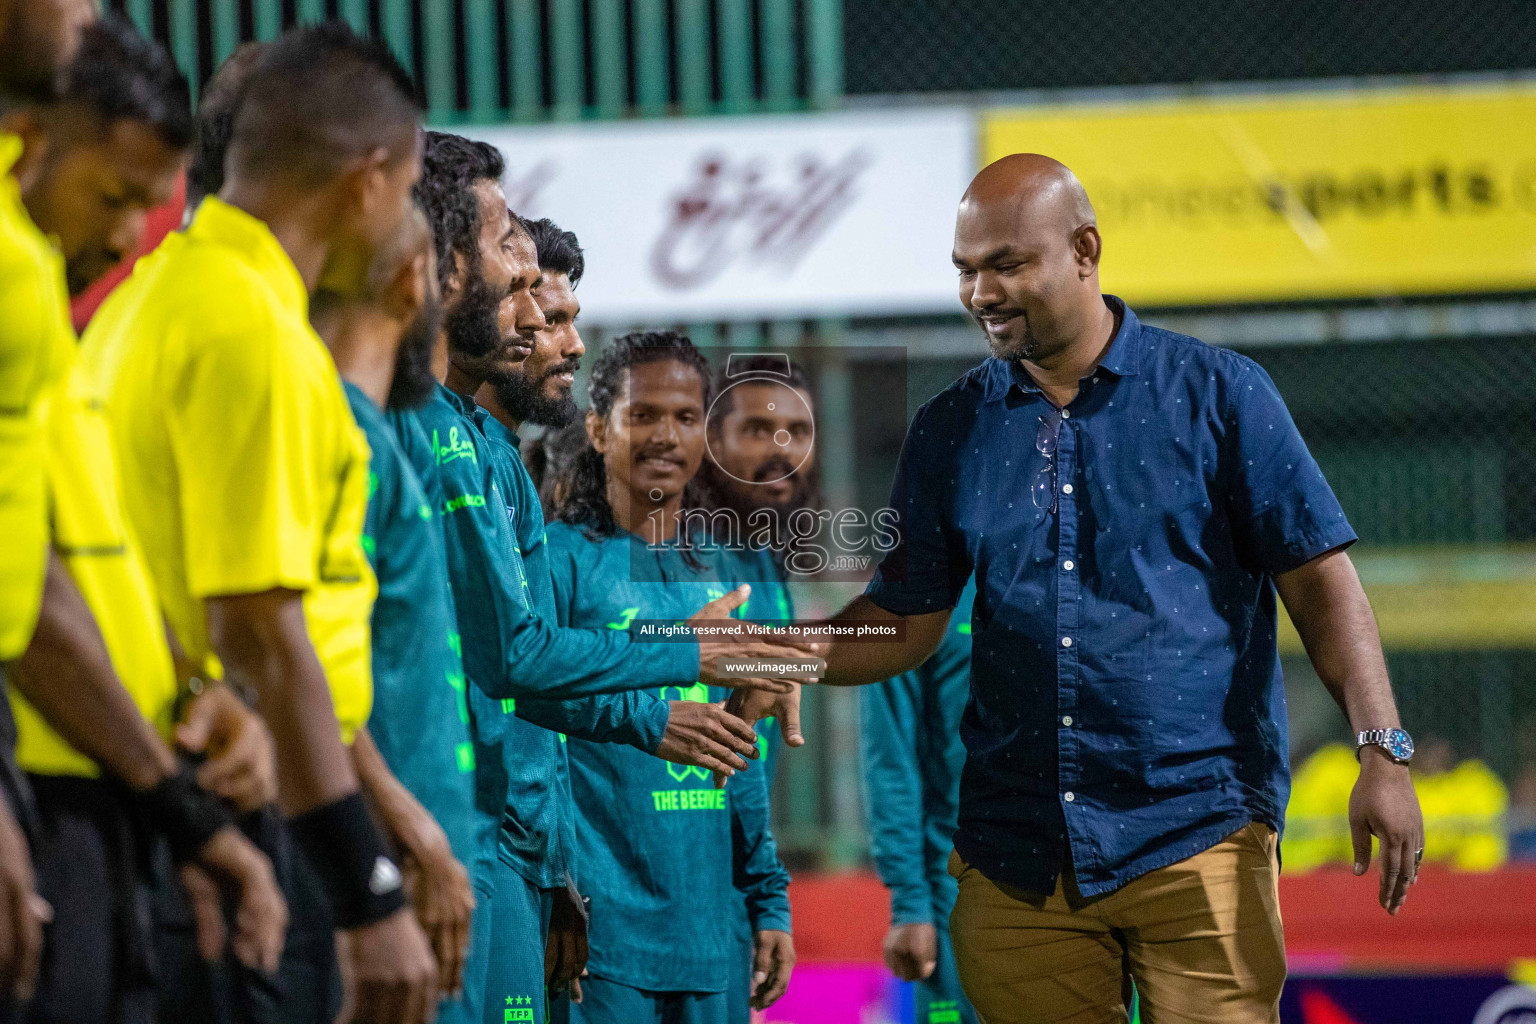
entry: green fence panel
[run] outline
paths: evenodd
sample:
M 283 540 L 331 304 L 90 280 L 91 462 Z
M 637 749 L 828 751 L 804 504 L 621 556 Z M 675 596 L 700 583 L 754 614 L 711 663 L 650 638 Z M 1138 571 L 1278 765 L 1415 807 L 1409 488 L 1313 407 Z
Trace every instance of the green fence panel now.
M 171 38 L 169 42 L 169 49 L 177 64 L 192 86 L 192 99 L 195 105 L 199 91 L 200 77 L 199 66 L 200 50 L 197 26 L 197 12 L 195 0 L 170 0 L 168 7 Z
M 384 38 L 398 59 L 408 67 L 414 63 L 414 28 L 411 6 L 408 0 L 381 0 L 381 27 Z
M 465 43 L 469 109 L 469 120 L 483 123 L 497 119 L 499 84 L 496 34 L 486 28 L 495 24 L 495 0 L 463 0 L 463 37 Z
M 244 27 L 241 0 L 105 0 L 105 6 L 131 18 L 148 35 L 161 25 L 163 42 L 198 91 L 204 71 L 217 67 L 248 37 L 270 41 L 283 31 L 286 12 L 300 25 L 339 16 L 359 32 L 380 34 L 421 85 L 432 122 L 442 124 L 558 119 L 751 113 L 833 105 L 840 97 L 843 79 L 842 0 L 354 0 L 249 0 L 249 29 Z M 206 13 L 208 27 L 200 39 L 200 15 Z
M 556 119 L 573 119 L 581 116 L 585 100 L 585 66 L 581 0 L 551 0 L 550 48 L 552 53 L 554 97 L 551 112 Z
M 540 116 L 544 108 L 542 88 L 541 12 L 538 0 L 507 0 L 506 31 L 507 49 L 511 62 L 511 104 L 513 118 L 519 121 L 534 121 Z
M 153 6 L 151 0 L 128 0 L 125 6 L 125 12 L 143 34 L 148 35 L 153 35 Z
M 707 0 L 675 0 L 674 8 L 679 102 L 683 113 L 693 115 L 708 113 L 711 107 L 711 72 L 708 6 Z
M 808 28 L 809 98 L 813 106 L 824 107 L 833 105 L 842 98 L 844 85 L 843 20 L 841 0 L 807 0 L 808 7 L 806 14 Z
M 786 110 L 795 104 L 796 71 L 796 42 L 794 32 L 794 0 L 760 0 L 761 22 L 760 48 L 763 71 L 763 103 L 769 110 Z
M 628 62 L 626 56 L 624 25 L 624 0 L 590 0 L 589 7 L 592 31 L 591 43 L 595 92 L 595 113 L 599 118 L 610 119 L 622 116 L 627 105 Z
M 752 21 L 750 0 L 716 0 L 717 20 L 717 56 L 721 86 L 721 110 L 726 113 L 743 113 L 751 111 L 755 104 L 753 70 Z
M 239 9 L 235 3 L 220 3 L 213 6 L 211 19 L 213 51 L 213 66 L 217 67 L 230 55 L 240 43 Z
M 667 43 L 666 22 L 667 0 L 632 0 L 636 94 L 636 106 L 640 114 L 647 116 L 659 116 L 667 111 L 669 100 L 670 55 Z
M 428 2 L 421 7 L 424 50 L 424 65 L 417 78 L 424 86 L 430 118 L 440 123 L 455 121 L 457 104 L 454 62 L 456 60 L 452 3 Z
M 356 32 L 366 35 L 372 35 L 372 28 L 368 0 L 340 0 L 338 13 Z
M 253 0 L 253 20 L 256 40 L 268 41 L 277 37 L 282 32 L 282 0 Z

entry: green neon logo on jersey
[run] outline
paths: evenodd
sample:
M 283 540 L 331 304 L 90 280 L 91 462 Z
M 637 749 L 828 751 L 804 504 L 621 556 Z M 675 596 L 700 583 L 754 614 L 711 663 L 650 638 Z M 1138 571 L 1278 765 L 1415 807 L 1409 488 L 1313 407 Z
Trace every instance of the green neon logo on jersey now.
M 607 628 L 618 630 L 627 630 L 638 614 L 640 609 L 637 607 L 623 608 L 620 621 L 607 623 Z
M 485 508 L 485 498 L 480 495 L 462 495 L 446 500 L 444 505 L 445 515 L 466 507 L 475 508 Z
M 520 1024 L 520 1022 L 531 1022 L 535 1020 L 533 1008 L 533 997 L 508 995 L 505 999 L 504 1016 L 503 1020 L 509 1024 Z
M 433 430 L 431 439 L 438 465 L 465 458 L 477 464 L 476 452 L 472 441 L 459 435 L 459 428 L 455 426 L 449 429 L 447 446 L 441 443 L 437 430 Z

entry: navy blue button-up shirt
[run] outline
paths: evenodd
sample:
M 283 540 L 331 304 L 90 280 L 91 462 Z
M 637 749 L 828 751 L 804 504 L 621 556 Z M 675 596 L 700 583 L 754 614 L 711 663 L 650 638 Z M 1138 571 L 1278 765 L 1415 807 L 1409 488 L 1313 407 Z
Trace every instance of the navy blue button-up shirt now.
M 880 607 L 905 616 L 950 608 L 974 571 L 972 693 L 960 728 L 967 749 L 955 846 L 962 858 L 990 879 L 1050 894 L 1067 852 L 1081 893 L 1092 896 L 1200 852 L 1251 820 L 1281 827 L 1289 786 L 1286 709 L 1276 645 L 1276 599 L 1272 578 L 1357 539 L 1269 377 L 1252 359 L 1141 323 L 1117 298 L 1106 298 L 1124 320 L 1106 353 L 1061 416 L 1054 460 L 1056 509 L 1037 507 L 1030 493 L 1048 463 L 1035 441 L 1055 409 L 1019 364 L 989 358 L 920 409 L 907 434 L 891 505 L 900 520 L 900 543 L 882 563 L 867 593 Z

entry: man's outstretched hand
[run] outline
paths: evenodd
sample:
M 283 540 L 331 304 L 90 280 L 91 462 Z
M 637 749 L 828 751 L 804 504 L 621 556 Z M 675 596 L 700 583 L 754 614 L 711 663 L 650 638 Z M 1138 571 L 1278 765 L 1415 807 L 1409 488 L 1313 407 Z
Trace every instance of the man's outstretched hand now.
M 745 660 L 783 659 L 800 661 L 822 657 L 829 646 L 825 642 L 791 640 L 787 638 L 754 637 L 731 640 L 716 640 L 701 638 L 699 642 L 699 682 L 733 689 L 758 689 L 780 694 L 792 692 L 797 684 L 794 678 L 771 675 L 749 677 L 721 674 L 718 663 L 720 659 Z M 708 603 L 688 620 L 692 623 L 726 620 L 748 600 L 751 590 L 750 585 L 743 584 L 724 596 Z
M 747 690 L 736 690 L 726 702 L 726 710 L 751 726 L 766 718 L 775 718 L 786 746 L 799 747 L 805 743 L 800 723 L 801 685 L 796 683 L 789 692 L 781 693 Z
M 1380 904 L 1391 915 L 1397 914 L 1405 902 L 1408 890 L 1416 879 L 1424 845 L 1423 819 L 1408 767 L 1393 762 L 1377 747 L 1367 746 L 1361 749 L 1361 771 L 1350 797 L 1349 816 L 1356 876 L 1365 874 L 1372 858 L 1372 835 L 1379 839 L 1381 863 Z

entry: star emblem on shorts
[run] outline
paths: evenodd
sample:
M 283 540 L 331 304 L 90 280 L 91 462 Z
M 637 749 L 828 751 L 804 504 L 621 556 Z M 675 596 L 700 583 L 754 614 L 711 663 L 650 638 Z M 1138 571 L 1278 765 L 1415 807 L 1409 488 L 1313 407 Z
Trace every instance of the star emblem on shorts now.
M 532 997 L 528 996 L 516 996 L 509 995 L 505 997 L 505 1004 L 509 1006 L 514 1005 L 531 1005 L 532 1001 Z

